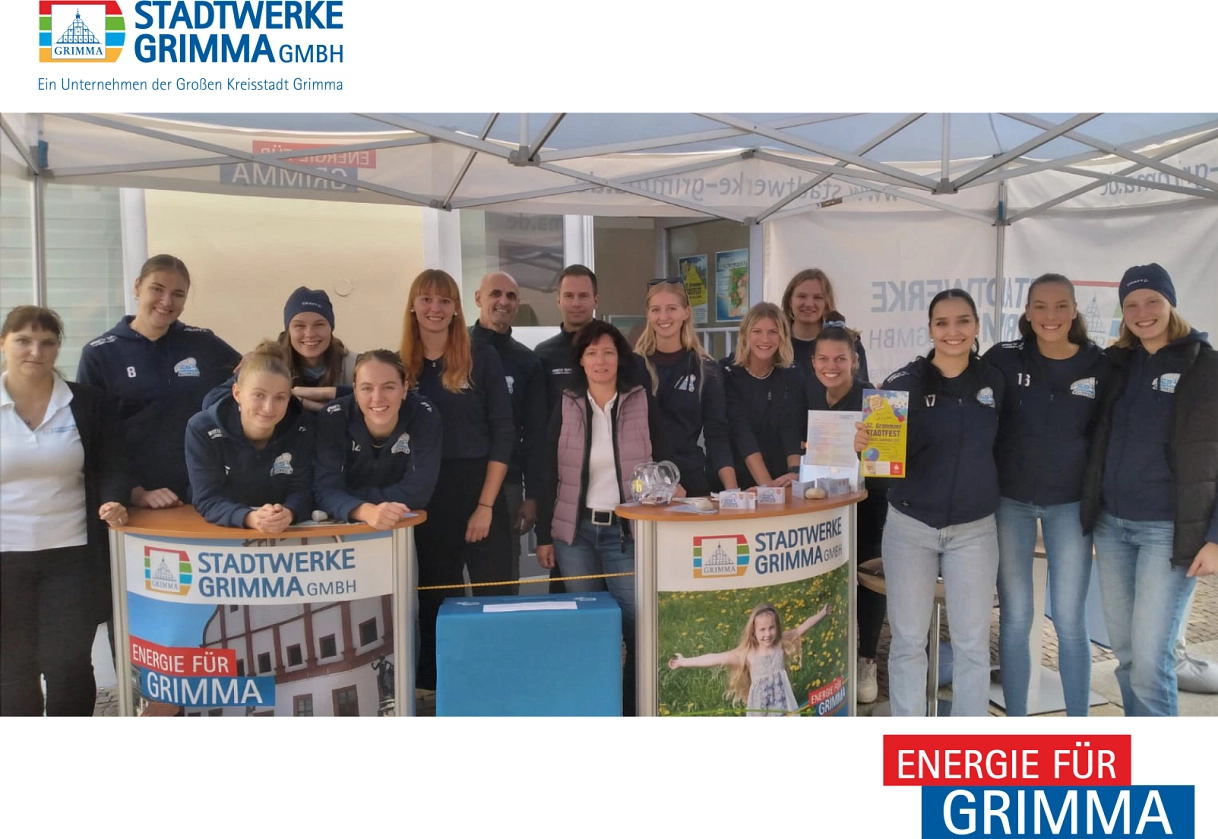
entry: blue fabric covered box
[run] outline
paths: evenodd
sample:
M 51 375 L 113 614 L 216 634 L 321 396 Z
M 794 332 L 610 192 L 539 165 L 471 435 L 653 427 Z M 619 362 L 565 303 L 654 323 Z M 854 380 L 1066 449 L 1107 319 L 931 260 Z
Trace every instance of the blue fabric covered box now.
M 445 599 L 437 620 L 437 716 L 617 716 L 622 714 L 622 628 L 620 608 L 608 593 L 599 593 Z

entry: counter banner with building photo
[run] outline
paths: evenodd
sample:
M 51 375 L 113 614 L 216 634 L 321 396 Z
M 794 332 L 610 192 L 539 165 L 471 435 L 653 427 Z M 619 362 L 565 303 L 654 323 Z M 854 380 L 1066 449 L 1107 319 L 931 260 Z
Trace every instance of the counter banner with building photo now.
M 742 249 L 715 252 L 715 263 L 716 320 L 720 323 L 740 321 L 749 308 L 749 249 Z
M 692 256 L 680 257 L 678 261 L 679 274 L 684 281 L 684 285 L 693 313 L 695 326 L 706 326 L 709 321 L 708 288 L 708 258 L 706 254 Z
M 125 537 L 128 626 L 133 686 L 137 711 L 202 716 L 373 716 L 393 713 L 392 539 L 384 534 L 225 541 L 146 538 L 130 534 Z
M 663 716 L 693 715 L 806 716 L 848 715 L 850 711 L 848 680 L 852 652 L 849 648 L 851 534 L 846 510 L 839 508 L 802 515 L 723 521 L 722 531 L 708 530 L 706 521 L 666 523 L 657 536 L 658 711 Z

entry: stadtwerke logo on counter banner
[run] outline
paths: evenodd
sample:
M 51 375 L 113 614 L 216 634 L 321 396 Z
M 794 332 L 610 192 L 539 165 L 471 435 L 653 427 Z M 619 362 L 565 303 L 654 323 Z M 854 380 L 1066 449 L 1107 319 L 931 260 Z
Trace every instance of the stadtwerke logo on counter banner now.
M 119 4 L 110 0 L 103 2 L 73 2 L 69 0 L 39 0 L 39 61 L 44 62 L 78 62 L 109 63 L 117 61 L 125 43 L 126 31 L 125 21 Z

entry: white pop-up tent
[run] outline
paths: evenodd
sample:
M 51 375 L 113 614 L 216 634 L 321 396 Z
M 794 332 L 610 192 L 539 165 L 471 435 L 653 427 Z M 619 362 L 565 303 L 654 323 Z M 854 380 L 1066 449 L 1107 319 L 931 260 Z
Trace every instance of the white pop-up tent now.
M 906 358 L 918 344 L 913 328 L 936 282 L 971 283 L 991 319 L 990 339 L 1004 335 L 1004 315 L 1020 305 L 1017 280 L 1053 269 L 1108 289 L 1126 265 L 1155 260 L 1169 265 L 1192 316 L 1200 325 L 1217 329 L 1218 114 L 914 114 L 279 114 L 189 115 L 5 114 L 0 125 L 37 181 L 415 205 L 440 212 L 470 208 L 529 213 L 724 219 L 764 227 L 765 298 L 775 300 L 793 270 L 817 263 L 840 282 L 844 307 L 877 325 L 872 348 Z M 1096 332 L 1103 331 L 1112 303 L 1097 292 Z

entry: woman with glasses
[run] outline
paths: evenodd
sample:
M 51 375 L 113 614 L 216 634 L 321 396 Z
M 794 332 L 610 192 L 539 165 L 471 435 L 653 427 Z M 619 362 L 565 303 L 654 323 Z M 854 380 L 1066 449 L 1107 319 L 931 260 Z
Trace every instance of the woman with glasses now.
M 695 331 L 689 300 L 682 279 L 651 280 L 646 300 L 647 322 L 635 348 L 642 379 L 656 399 L 673 452 L 672 460 L 679 467 L 681 487 L 688 496 L 707 496 L 712 488 L 712 479 L 725 490 L 739 488 L 732 458 L 723 385 L 716 365 L 699 341 Z M 706 448 L 705 453 L 697 442 L 704 436 Z

